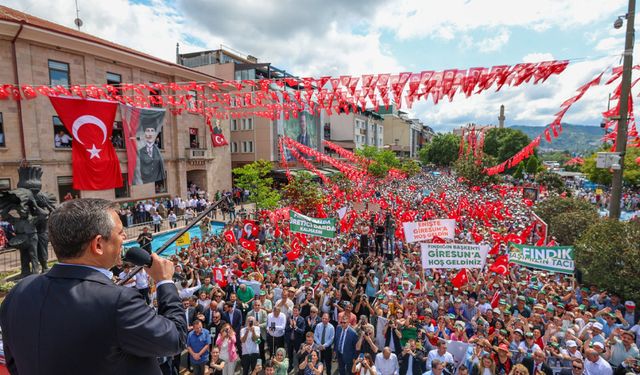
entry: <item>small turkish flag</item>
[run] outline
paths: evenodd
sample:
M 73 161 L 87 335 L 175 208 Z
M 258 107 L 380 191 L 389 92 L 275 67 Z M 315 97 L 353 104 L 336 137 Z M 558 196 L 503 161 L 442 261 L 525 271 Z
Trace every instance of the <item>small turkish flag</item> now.
M 493 264 L 489 269 L 490 272 L 494 272 L 497 274 L 504 275 L 502 276 L 508 275 L 508 268 L 509 264 L 508 259 L 508 255 L 502 255 L 497 258 Z
M 277 225 L 275 229 L 274 236 L 276 238 L 280 238 L 283 234 L 281 230 Z
M 301 253 L 302 247 L 302 246 L 298 240 L 296 239 L 294 239 L 291 243 L 291 247 L 292 251 L 298 253 L 298 254 Z
M 468 279 L 467 272 L 466 268 L 462 268 L 458 273 L 451 281 L 452 285 L 457 288 L 459 288 L 467 284 L 468 283 Z
M 442 238 L 438 236 L 434 236 L 431 242 L 434 243 L 439 244 L 443 244 L 447 242 Z
M 118 104 L 114 102 L 50 96 L 49 98 L 59 117 L 67 130 L 73 136 L 72 151 L 73 186 L 77 190 L 102 190 L 111 189 L 124 186 L 119 161 L 114 148 L 110 140 L 112 133 L 114 121 Z
M 296 239 L 302 243 L 304 246 L 308 245 L 308 241 L 307 240 L 306 235 L 305 235 L 301 233 L 295 233 L 294 235 Z
M 232 230 L 228 230 L 224 232 L 223 236 L 224 238 L 227 242 L 235 244 L 236 242 L 236 238 Z
M 488 253 L 488 255 L 495 255 L 499 254 L 500 244 L 500 242 L 495 242 L 494 246 L 492 247 Z
M 256 242 L 254 241 L 243 238 L 240 238 L 239 242 L 242 247 L 248 250 L 255 252 L 257 249 Z
M 499 301 L 501 296 L 501 292 L 500 291 L 496 291 L 490 301 L 491 307 L 494 308 L 498 307 L 499 305 Z

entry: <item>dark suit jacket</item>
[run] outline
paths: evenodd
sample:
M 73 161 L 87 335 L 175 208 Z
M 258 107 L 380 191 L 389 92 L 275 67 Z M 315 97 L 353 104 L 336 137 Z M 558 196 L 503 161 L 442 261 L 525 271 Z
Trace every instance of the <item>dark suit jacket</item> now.
M 162 285 L 157 289 L 158 313 L 146 304 L 140 293 L 136 289 L 118 286 L 98 271 L 83 266 L 55 265 L 47 274 L 29 276 L 15 286 L 4 301 L 0 309 L 0 323 L 2 328 L 7 366 L 12 374 L 161 374 L 157 357 L 172 356 L 182 351 L 185 347 L 187 328 L 184 312 L 175 286 L 171 283 Z
M 146 150 L 146 145 L 138 150 L 139 180 L 135 183 L 148 183 L 165 180 L 165 171 L 162 156 L 157 146 L 152 146 L 152 155 L 150 158 Z
M 533 371 L 535 362 L 532 358 L 528 357 L 529 358 L 525 358 L 522 360 L 522 364 L 526 367 L 530 374 L 534 375 L 537 374 Z M 549 366 L 545 363 L 543 363 L 542 367 L 542 371 L 547 375 L 553 375 L 553 372 Z
M 285 330 L 285 342 L 292 342 L 291 336 L 292 330 L 294 333 L 294 339 L 293 341 L 295 345 L 298 345 L 304 341 L 306 330 L 306 320 L 302 316 L 298 315 L 296 322 L 296 328 L 295 330 L 291 327 L 290 322 L 290 318 L 287 319 Z
M 426 363 L 424 360 L 424 356 L 422 352 L 417 352 L 415 356 L 413 356 L 412 367 L 412 375 L 420 375 L 426 371 Z M 403 375 L 407 374 L 408 370 L 409 358 L 412 355 L 406 354 L 402 354 L 400 358 L 400 367 L 399 374 Z
M 232 311 L 233 316 L 233 320 L 232 324 L 230 318 L 229 313 L 225 312 L 222 313 L 221 318 L 232 325 L 232 326 L 232 327 L 237 334 L 238 336 L 243 324 L 242 314 L 240 310 L 236 308 L 235 307 Z
M 355 347 L 358 340 L 358 336 L 354 329 L 349 326 L 346 333 L 342 356 L 344 362 L 351 365 L 356 356 L 356 351 Z M 342 326 L 339 325 L 335 330 L 334 343 L 334 351 L 340 356 L 340 349 L 339 345 L 342 334 Z

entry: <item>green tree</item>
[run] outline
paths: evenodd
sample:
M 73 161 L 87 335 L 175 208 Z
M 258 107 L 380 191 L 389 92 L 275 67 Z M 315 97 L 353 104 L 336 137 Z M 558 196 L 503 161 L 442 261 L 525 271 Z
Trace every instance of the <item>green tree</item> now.
M 365 146 L 361 149 L 357 149 L 355 154 L 366 158 L 371 162 L 368 166 L 368 173 L 378 178 L 385 178 L 390 168 L 401 168 L 401 162 L 393 152 L 389 150 L 381 150 L 373 146 Z
M 549 223 L 550 234 L 556 237 L 559 244 L 568 246 L 573 245 L 583 232 L 585 232 L 588 228 L 599 220 L 598 214 L 594 211 L 574 211 L 561 213 L 551 218 Z
M 438 166 L 449 166 L 458 159 L 458 155 L 460 143 L 460 137 L 452 133 L 447 133 L 445 134 L 439 133 L 426 145 L 418 151 L 418 158 L 424 165 L 429 164 L 434 164 Z
M 323 198 L 322 191 L 318 183 L 314 181 L 313 176 L 309 173 L 305 171 L 300 171 L 288 184 L 283 187 L 282 194 L 287 204 L 295 208 L 300 212 L 306 215 L 313 215 L 316 211 L 316 207 L 323 202 Z
M 596 208 L 584 200 L 571 198 L 566 198 L 559 196 L 554 196 L 543 201 L 537 204 L 535 208 L 535 213 L 547 223 L 550 224 L 554 217 L 567 212 L 580 212 L 586 216 L 593 213 L 597 214 Z
M 530 156 L 527 161 L 525 171 L 526 169 L 527 174 L 535 176 L 538 170 L 540 164 L 538 158 L 534 155 Z
M 399 169 L 410 177 L 415 175 L 421 171 L 421 168 L 418 162 L 414 160 L 410 159 L 404 159 L 402 160 L 401 161 L 400 167 Z
M 563 192 L 570 192 L 566 188 L 565 184 L 562 178 L 558 174 L 551 172 L 547 171 L 543 171 L 536 176 L 536 182 L 539 184 L 544 186 L 550 191 L 560 194 Z
M 352 189 L 353 189 L 353 185 L 352 181 L 347 178 L 343 173 L 336 173 L 331 176 L 330 179 L 333 183 L 337 185 L 340 190 L 347 194 L 351 193 Z
M 235 185 L 250 192 L 249 201 L 255 204 L 257 210 L 266 209 L 270 209 L 278 207 L 281 198 L 279 193 L 272 188 L 273 184 L 273 180 L 269 175 L 272 167 L 271 163 L 265 160 L 260 160 L 232 170 L 232 172 L 235 177 Z
M 485 153 L 496 158 L 498 163 L 504 162 L 530 143 L 531 141 L 529 137 L 522 131 L 510 128 L 493 128 L 488 131 L 485 136 L 485 140 L 483 149 Z
M 524 166 L 523 162 L 520 162 L 516 167 L 515 171 L 513 173 L 513 177 L 517 179 L 522 179 L 524 176 Z
M 489 176 L 483 172 L 486 167 L 495 165 L 495 159 L 486 156 L 479 162 L 472 156 L 468 156 L 462 157 L 455 161 L 454 168 L 458 176 L 463 177 L 468 180 L 471 185 L 479 185 L 496 181 L 496 176 Z
M 575 256 L 577 267 L 582 271 L 584 283 L 596 285 L 600 288 L 619 293 L 625 299 L 640 300 L 640 279 L 637 272 L 640 267 L 640 222 L 621 222 L 616 220 L 604 219 L 588 228 L 579 238 L 575 247 Z
M 623 176 L 624 182 L 633 186 L 640 186 L 640 166 L 634 160 L 640 156 L 640 148 L 632 147 L 634 148 L 628 148 L 625 156 Z M 612 178 L 612 172 L 608 169 L 596 168 L 596 162 L 597 152 L 589 156 L 582 167 L 582 172 L 586 174 L 588 179 L 596 183 L 606 185 L 610 185 Z M 608 149 L 600 151 L 610 151 Z

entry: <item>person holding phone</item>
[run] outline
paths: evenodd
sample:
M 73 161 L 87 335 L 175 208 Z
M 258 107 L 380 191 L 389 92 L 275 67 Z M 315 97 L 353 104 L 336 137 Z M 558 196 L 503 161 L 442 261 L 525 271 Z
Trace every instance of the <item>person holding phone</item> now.
M 255 368 L 259 355 L 259 348 L 258 344 L 260 340 L 260 330 L 259 326 L 253 317 L 249 316 L 247 319 L 246 326 L 241 329 L 240 337 L 241 339 L 241 362 L 243 375 L 247 375 Z
M 352 369 L 352 374 L 363 375 L 377 375 L 377 371 L 373 361 L 372 356 L 368 353 L 361 353 L 357 359 L 354 362 Z
M 216 344 L 220 349 L 220 357 L 225 363 L 223 370 L 223 375 L 234 375 L 235 369 L 238 359 L 238 355 L 236 345 L 236 338 L 235 331 L 232 329 L 230 324 L 226 323 L 223 327 L 217 339 Z
M 225 366 L 225 361 L 220 358 L 220 348 L 216 346 L 213 346 L 211 350 L 211 360 L 209 366 L 211 368 L 211 372 L 210 375 L 223 375 L 223 370 Z
M 312 349 L 311 353 L 304 357 L 304 359 L 299 365 L 299 369 L 302 370 L 304 375 L 323 375 L 324 367 L 320 359 L 318 351 Z

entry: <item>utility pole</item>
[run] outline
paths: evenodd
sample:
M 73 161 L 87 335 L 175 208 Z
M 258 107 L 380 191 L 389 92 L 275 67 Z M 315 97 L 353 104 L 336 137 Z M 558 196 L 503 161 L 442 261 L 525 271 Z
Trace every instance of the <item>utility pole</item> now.
M 620 216 L 621 207 L 622 185 L 624 164 L 627 142 L 628 104 L 630 92 L 631 81 L 634 35 L 635 0 L 629 0 L 628 7 L 625 44 L 620 100 L 620 107 L 615 150 L 620 156 L 619 165 L 619 169 L 613 170 L 611 195 L 609 211 L 609 217 L 617 220 Z

